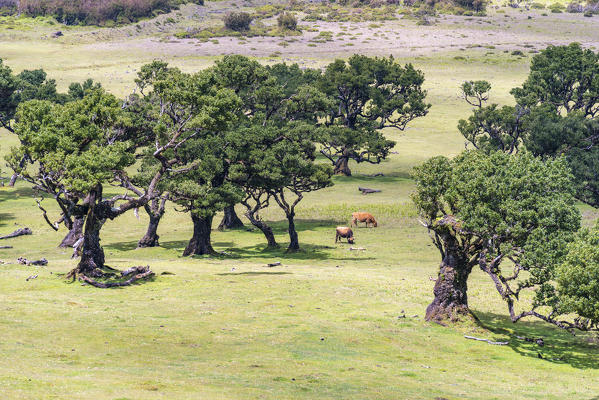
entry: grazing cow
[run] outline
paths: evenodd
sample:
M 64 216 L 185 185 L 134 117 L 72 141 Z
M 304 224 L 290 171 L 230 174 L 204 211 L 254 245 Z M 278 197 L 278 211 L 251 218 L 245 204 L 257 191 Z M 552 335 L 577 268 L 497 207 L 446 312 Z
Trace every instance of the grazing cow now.
M 354 242 L 353 232 L 350 228 L 346 227 L 337 227 L 336 230 L 336 236 L 335 243 L 337 243 L 342 238 L 346 238 L 349 244 L 353 244 Z
M 374 227 L 378 226 L 376 221 L 372 214 L 365 212 L 354 212 L 352 215 L 352 219 L 350 227 L 351 226 L 358 226 L 358 222 L 365 222 L 367 228 L 370 223 Z

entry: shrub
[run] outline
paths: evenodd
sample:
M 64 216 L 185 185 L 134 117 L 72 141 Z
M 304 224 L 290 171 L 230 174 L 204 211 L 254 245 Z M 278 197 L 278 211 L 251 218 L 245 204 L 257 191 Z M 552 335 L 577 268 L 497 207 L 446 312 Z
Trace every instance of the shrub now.
M 569 13 L 582 13 L 584 9 L 584 7 L 580 3 L 573 1 L 567 5 L 566 10 Z
M 545 7 L 545 5 L 541 3 L 535 2 L 533 4 L 532 2 L 531 8 L 536 9 L 544 9 Z
M 297 29 L 297 20 L 294 15 L 290 13 L 285 12 L 279 15 L 277 20 L 279 28 L 283 29 L 284 30 L 292 30 L 292 31 Z
M 16 0 L 0 0 L 0 9 L 16 9 L 16 8 L 18 5 L 18 1 Z
M 249 13 L 243 12 L 231 12 L 226 14 L 223 20 L 226 28 L 235 31 L 240 32 L 249 30 L 250 23 L 252 22 L 252 18 Z
M 203 0 L 80 0 L 76 1 L 68 0 L 19 0 L 16 12 L 31 16 L 52 16 L 62 23 L 69 25 L 79 24 L 98 25 L 111 25 L 132 22 L 145 17 L 151 17 L 161 13 L 168 12 L 184 3 L 192 2 L 198 4 L 203 4 Z M 0 0 L 0 3 L 10 3 L 10 0 Z
M 486 7 L 485 1 L 481 0 L 454 0 L 454 1 L 456 5 L 466 9 L 471 10 L 475 12 L 481 12 L 485 11 Z

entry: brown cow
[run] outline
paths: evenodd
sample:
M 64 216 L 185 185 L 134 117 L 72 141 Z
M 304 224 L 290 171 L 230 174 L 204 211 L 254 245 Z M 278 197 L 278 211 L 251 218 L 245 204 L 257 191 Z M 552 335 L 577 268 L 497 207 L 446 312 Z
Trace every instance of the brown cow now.
M 354 242 L 353 232 L 350 228 L 346 227 L 337 227 L 336 230 L 336 236 L 335 243 L 337 243 L 342 238 L 346 238 L 349 244 L 353 244 Z
M 373 227 L 377 227 L 378 225 L 375 219 L 372 214 L 365 212 L 355 212 L 353 213 L 352 214 L 352 219 L 350 227 L 351 226 L 358 226 L 358 222 L 364 222 L 366 223 L 366 227 L 368 227 L 368 224 L 372 224 Z

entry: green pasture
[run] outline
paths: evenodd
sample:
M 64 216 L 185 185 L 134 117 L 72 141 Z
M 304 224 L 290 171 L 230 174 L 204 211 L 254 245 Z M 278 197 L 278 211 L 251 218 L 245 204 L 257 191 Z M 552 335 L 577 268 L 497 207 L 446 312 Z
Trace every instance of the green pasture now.
M 509 89 L 521 83 L 527 74 L 530 54 L 518 58 L 499 50 L 472 47 L 398 59 L 424 70 L 431 109 L 429 115 L 411 124 L 405 132 L 387 132 L 398 143 L 388 160 L 379 165 L 351 164 L 353 177 L 335 177 L 335 186 L 307 195 L 299 208 L 297 222 L 302 251 L 293 255 L 279 251 L 265 252 L 263 235 L 257 230 L 213 231 L 213 245 L 222 257 L 180 257 L 193 228 L 189 217 L 170 206 L 159 228 L 161 248 L 135 250 L 136 243 L 146 229 L 147 215 L 130 213 L 106 224 L 101 234 L 108 265 L 123 269 L 135 265 L 150 265 L 157 276 L 153 281 L 122 289 L 102 290 L 67 281 L 61 276 L 75 266 L 70 251 L 56 248 L 66 230 L 54 232 L 42 219 L 31 189 L 22 181 L 14 188 L 0 187 L 0 236 L 27 225 L 34 235 L 0 241 L 14 248 L 0 251 L 0 399 L 520 399 L 599 399 L 599 349 L 596 338 L 583 334 L 575 336 L 538 321 L 510 322 L 505 306 L 487 277 L 475 270 L 470 281 L 470 306 L 481 322 L 449 327 L 424 322 L 423 315 L 430 300 L 440 258 L 410 203 L 410 169 L 433 155 L 457 155 L 466 145 L 456 129 L 458 119 L 468 117 L 470 107 L 458 98 L 458 87 L 465 79 L 486 79 L 493 83 L 491 101 L 510 103 Z M 136 69 L 155 58 L 163 58 L 187 71 L 203 69 L 217 58 L 191 55 L 174 57 L 138 47 L 134 39 L 117 48 L 27 38 L 31 31 L 18 29 L 14 41 L 0 41 L 0 57 L 16 70 L 43 67 L 63 90 L 70 82 L 93 78 L 121 97 L 131 92 Z M 348 224 L 352 211 L 371 211 L 379 220 L 379 228 L 355 228 L 356 246 L 365 251 L 350 251 L 347 243 L 334 244 L 335 226 Z M 273 225 L 279 243 L 287 243 L 283 214 L 274 205 L 261 216 Z M 320 67 L 332 60 L 308 54 L 287 60 Z M 16 259 L 22 256 L 31 259 L 48 258 L 48 267 L 18 266 Z M 7 131 L 0 131 L 0 156 L 17 142 Z M 504 347 L 463 338 L 466 334 L 510 343 Z M 592 224 L 598 213 L 581 205 L 586 225 Z M 544 348 L 515 336 L 544 337 Z M 358 186 L 382 189 L 381 194 L 361 195 Z M 59 215 L 51 198 L 42 202 L 53 216 Z M 265 264 L 279 260 L 283 265 L 270 268 Z M 2 162 L 2 177 L 10 174 Z M 57 29 L 45 22 L 41 29 Z M 385 176 L 369 177 L 379 171 Z

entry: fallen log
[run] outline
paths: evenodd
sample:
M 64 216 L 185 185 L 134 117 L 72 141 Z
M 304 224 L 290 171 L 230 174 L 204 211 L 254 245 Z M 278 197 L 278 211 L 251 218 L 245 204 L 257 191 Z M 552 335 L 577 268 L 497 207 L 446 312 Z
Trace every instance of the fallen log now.
M 365 251 L 366 249 L 367 248 L 359 247 L 350 247 L 349 250 L 352 251 Z
M 366 174 L 363 176 L 372 177 L 385 176 L 384 174 L 379 172 L 379 173 L 370 174 Z
M 12 246 L 0 246 L 0 249 L 11 249 L 14 247 Z
M 39 266 L 46 266 L 48 263 L 47 259 L 43 258 L 39 260 L 37 260 L 31 261 L 23 257 L 19 257 L 17 260 L 18 264 L 30 266 L 30 265 Z
M 24 228 L 20 228 L 8 235 L 0 237 L 0 241 L 2 239 L 14 238 L 15 237 L 26 235 L 31 235 L 32 233 L 31 229 L 26 227 Z
M 265 266 L 267 267 L 271 267 L 280 266 L 281 264 L 281 262 L 273 262 L 275 263 L 270 263 Z
M 37 274 L 35 275 L 30 276 L 25 280 L 28 281 L 34 279 L 35 279 L 39 276 Z
M 134 275 L 129 279 L 125 281 L 117 282 L 99 282 L 95 280 L 84 275 L 79 276 L 80 280 L 92 286 L 99 288 L 105 288 L 120 287 L 129 286 L 135 282 L 141 280 L 150 278 L 155 275 L 149 268 L 149 266 L 142 267 L 140 266 L 127 269 L 127 270 L 122 272 L 121 275 L 125 272 L 133 270 L 134 272 L 129 272 L 128 274 L 134 273 L 136 271 L 138 273 Z
M 363 195 L 374 193 L 381 192 L 381 190 L 375 189 L 366 188 L 358 187 L 359 191 L 361 191 Z
M 489 344 L 494 345 L 507 345 L 510 343 L 508 342 L 495 342 L 488 339 L 480 338 L 472 336 L 464 335 L 465 338 L 468 339 L 486 342 Z

